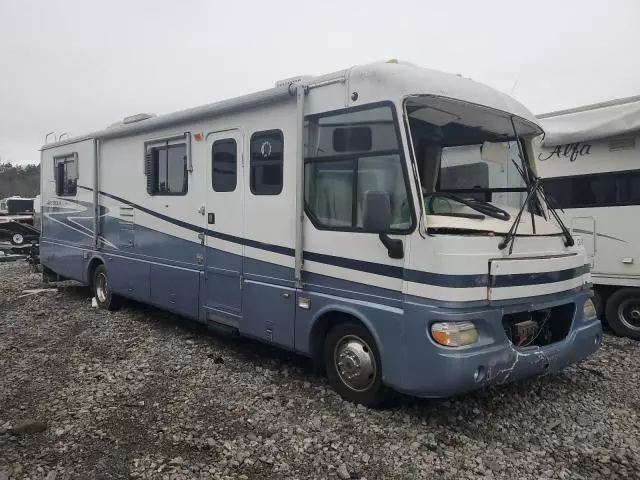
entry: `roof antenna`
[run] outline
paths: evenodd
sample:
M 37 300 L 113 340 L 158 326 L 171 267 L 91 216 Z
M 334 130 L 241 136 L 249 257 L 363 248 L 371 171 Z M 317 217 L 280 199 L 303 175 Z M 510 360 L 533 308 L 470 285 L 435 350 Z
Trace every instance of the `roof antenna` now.
M 514 83 L 509 93 L 510 96 L 512 96 L 520 80 L 521 76 L 520 74 L 519 74 Z

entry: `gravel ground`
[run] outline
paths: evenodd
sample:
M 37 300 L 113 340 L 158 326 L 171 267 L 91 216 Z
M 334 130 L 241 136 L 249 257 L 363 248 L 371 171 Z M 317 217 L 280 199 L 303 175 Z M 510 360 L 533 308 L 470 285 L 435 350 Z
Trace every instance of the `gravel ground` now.
M 163 479 L 349 479 L 456 479 L 461 478 L 554 479 L 640 478 L 640 343 L 607 335 L 602 349 L 592 358 L 559 374 L 443 400 L 421 400 L 401 396 L 384 410 L 371 410 L 342 401 L 304 359 L 254 342 L 208 333 L 185 319 L 136 304 L 114 314 L 92 308 L 87 289 L 67 284 L 57 290 L 19 298 L 23 288 L 41 288 L 39 276 L 28 273 L 27 265 L 20 263 L 0 265 L 0 480 L 9 478 L 32 479 L 154 478 Z

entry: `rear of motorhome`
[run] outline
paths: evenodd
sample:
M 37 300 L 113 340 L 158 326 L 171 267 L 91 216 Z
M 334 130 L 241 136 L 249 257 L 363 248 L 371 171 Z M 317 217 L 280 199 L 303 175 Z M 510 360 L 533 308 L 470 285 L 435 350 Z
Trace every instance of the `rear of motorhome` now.
M 279 82 L 272 89 L 163 116 L 135 115 L 104 130 L 42 147 L 42 216 L 41 260 L 48 275 L 76 279 L 92 286 L 99 306 L 114 310 L 124 296 L 151 304 L 210 325 L 303 354 L 325 367 L 335 389 L 347 399 L 369 405 L 380 403 L 389 388 L 423 397 L 440 397 L 547 372 L 554 372 L 593 353 L 601 343 L 601 326 L 591 302 L 591 279 L 586 255 L 548 207 L 531 167 L 532 139 L 542 132 L 534 116 L 513 98 L 463 77 L 392 62 L 360 66 L 318 77 L 300 77 Z M 518 200 L 516 208 L 498 205 Z
M 544 187 L 559 209 L 563 209 L 563 219 L 571 228 L 574 235 L 584 246 L 589 257 L 596 296 L 595 304 L 613 330 L 618 334 L 640 339 L 640 221 L 640 107 L 640 97 L 633 97 L 540 115 L 538 118 L 546 133 L 537 146 L 536 162 L 539 175 L 545 178 Z
M 33 214 L 34 210 L 34 198 L 26 198 L 18 196 L 13 196 L 0 200 L 0 214 L 5 215 L 10 215 Z

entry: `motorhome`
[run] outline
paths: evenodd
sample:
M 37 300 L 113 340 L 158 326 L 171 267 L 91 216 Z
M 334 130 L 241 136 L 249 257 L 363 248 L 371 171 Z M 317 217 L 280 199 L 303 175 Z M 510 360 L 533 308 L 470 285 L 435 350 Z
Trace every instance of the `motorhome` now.
M 547 204 L 532 169 L 532 139 L 542 132 L 533 114 L 510 97 L 470 79 L 391 61 L 355 67 L 322 76 L 304 76 L 278 82 L 271 89 L 163 116 L 138 114 L 100 131 L 42 146 L 42 211 L 41 259 L 46 275 L 74 279 L 92 286 L 98 305 L 108 309 L 117 308 L 123 297 L 139 300 L 199 321 L 306 355 L 326 370 L 331 383 L 344 398 L 372 406 L 382 401 L 389 389 L 425 397 L 440 397 L 558 370 L 593 353 L 601 343 L 601 327 L 591 300 L 591 279 L 586 256 Z M 500 206 L 496 200 L 509 195 L 520 200 L 518 208 Z
M 589 258 L 594 286 L 596 307 L 613 330 L 619 334 L 640 340 L 640 216 L 640 96 L 622 99 L 539 115 L 538 118 L 546 133 L 536 144 L 536 161 L 538 173 L 544 178 L 544 188 L 563 212 L 562 218 L 571 227 L 573 235 L 584 245 Z
M 33 208 L 34 199 L 30 198 L 26 198 L 18 196 L 13 196 L 0 200 L 0 214 L 7 215 L 33 214 Z

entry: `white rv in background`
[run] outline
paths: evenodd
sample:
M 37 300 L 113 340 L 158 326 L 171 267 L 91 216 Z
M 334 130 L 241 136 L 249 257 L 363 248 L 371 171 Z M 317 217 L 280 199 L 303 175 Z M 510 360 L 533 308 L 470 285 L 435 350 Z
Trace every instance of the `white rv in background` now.
M 596 296 L 595 301 L 597 307 L 611 327 L 618 334 L 640 339 L 640 96 L 539 115 L 538 119 L 546 133 L 536 144 L 536 164 L 538 174 L 544 178 L 544 188 L 556 205 L 577 240 L 584 245 L 590 260 Z
M 542 133 L 533 115 L 515 100 L 486 86 L 458 76 L 396 63 L 376 63 L 313 77 L 278 82 L 272 89 L 163 116 L 134 116 L 101 131 L 43 146 L 41 157 L 42 228 L 40 253 L 45 272 L 91 284 L 99 307 L 115 309 L 123 296 L 140 300 L 208 324 L 307 355 L 324 366 L 335 389 L 346 399 L 370 405 L 380 402 L 388 388 L 426 397 L 446 396 L 487 385 L 558 370 L 593 353 L 601 343 L 601 325 L 595 314 L 587 257 L 552 210 L 526 211 L 530 198 L 545 199 L 532 175 L 532 139 Z M 517 209 L 496 204 L 518 200 Z

